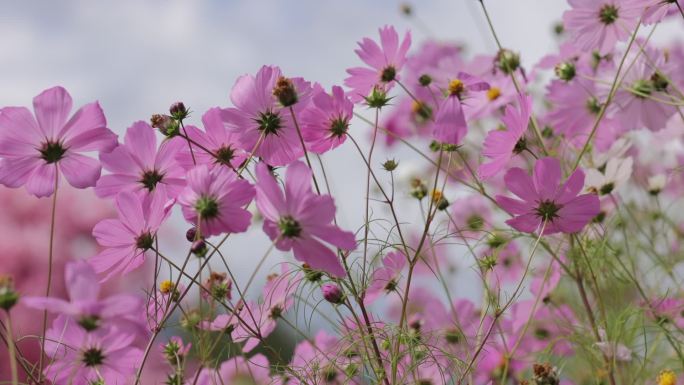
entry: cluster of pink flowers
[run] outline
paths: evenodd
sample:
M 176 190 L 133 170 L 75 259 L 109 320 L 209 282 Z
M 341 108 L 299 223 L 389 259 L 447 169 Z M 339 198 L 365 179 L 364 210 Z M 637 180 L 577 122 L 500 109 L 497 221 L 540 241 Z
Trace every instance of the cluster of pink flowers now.
M 174 103 L 167 112 L 132 124 L 119 143 L 97 101 L 72 113 L 72 98 L 63 87 L 49 88 L 34 98 L 33 109 L 6 106 L 0 110 L 0 184 L 52 199 L 52 222 L 43 229 L 49 238 L 44 273 L 47 296 L 25 288 L 21 272 L 10 270 L 0 274 L 3 343 L 8 349 L 8 381 L 75 385 L 143 383 L 151 367 L 162 362 L 166 384 L 387 384 L 618 384 L 624 381 L 673 385 L 684 361 L 684 295 L 682 288 L 684 217 L 676 214 L 682 189 L 684 109 L 684 45 L 680 42 L 660 48 L 640 27 L 684 19 L 684 12 L 677 0 L 572 0 L 557 31 L 561 42 L 558 51 L 527 67 L 515 51 L 502 47 L 494 54 L 468 58 L 456 44 L 428 41 L 412 51 L 412 36 L 387 25 L 379 30 L 379 41 L 364 37 L 355 52 L 365 65 L 348 69 L 349 78 L 329 89 L 268 65 L 238 78 L 230 92 L 231 107 L 212 107 L 201 116 L 202 128 L 189 124 L 194 117 L 182 102 Z M 54 259 L 54 239 L 66 238 L 53 218 L 61 215 L 63 178 L 76 189 L 91 188 L 117 212 L 93 225 L 90 238 L 97 244 L 85 258 Z M 350 143 L 354 144 L 366 168 L 350 169 L 345 183 L 366 182 L 365 212 L 357 229 L 341 224 L 322 156 Z M 233 261 L 232 239 L 260 228 L 269 240 L 240 251 L 259 263 L 251 274 Z M 184 251 L 162 229 L 176 210 L 188 224 Z M 417 167 L 407 160 L 373 158 L 376 141 L 385 142 L 385 154 L 402 145 L 418 154 Z M 31 335 L 14 327 L 17 303 L 35 313 Z M 349 130 L 353 121 L 372 141 L 365 153 Z M 136 290 L 101 290 L 101 285 L 124 280 Z M 41 348 L 39 358 L 24 354 L 25 338 Z M 52 270 L 64 274 L 66 297 L 52 281 Z M 290 349 L 276 330 L 286 331 L 300 341 Z M 255 297 L 260 272 L 276 265 Z M 286 260 L 274 264 L 273 250 L 279 250 Z M 142 271 L 147 279 L 130 280 Z

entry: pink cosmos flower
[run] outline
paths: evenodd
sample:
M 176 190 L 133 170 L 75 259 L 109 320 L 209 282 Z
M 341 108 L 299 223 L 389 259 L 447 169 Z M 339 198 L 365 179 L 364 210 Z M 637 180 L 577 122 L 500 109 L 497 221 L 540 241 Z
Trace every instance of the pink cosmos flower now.
M 117 328 L 113 328 L 89 333 L 84 329 L 76 325 L 74 321 L 61 315 L 54 322 L 46 334 L 46 354 L 51 357 L 50 364 L 45 370 L 45 377 L 54 384 L 89 385 L 100 381 L 107 384 L 126 384 L 133 374 L 142 357 L 142 351 L 132 345 L 134 341 L 134 335 Z
M 677 106 L 671 104 L 676 101 L 671 95 L 672 87 L 669 83 L 670 73 L 676 73 L 681 69 L 673 67 L 673 62 L 667 62 L 664 53 L 647 45 L 643 53 L 636 50 L 625 59 L 634 64 L 630 66 L 622 79 L 623 87 L 619 88 L 611 105 L 611 110 L 627 129 L 640 129 L 644 127 L 654 131 L 665 128 L 669 119 L 677 112 Z M 644 46 L 644 41 L 638 42 Z M 658 100 L 667 101 L 665 103 Z
M 525 143 L 524 134 L 527 128 L 531 114 L 532 104 L 531 97 L 522 95 L 518 95 L 519 108 L 515 109 L 512 105 L 507 106 L 502 121 L 505 126 L 506 130 L 490 130 L 485 139 L 482 152 L 483 156 L 491 160 L 487 163 L 483 163 L 479 166 L 478 171 L 479 176 L 483 179 L 487 179 L 494 176 L 504 169 L 513 155 L 518 154 L 524 150 L 526 145 Z
M 646 9 L 643 15 L 643 24 L 651 24 L 659 22 L 671 15 L 679 14 L 679 7 L 681 7 L 681 0 L 644 0 Z
M 579 148 L 583 147 L 600 111 L 605 98 L 598 94 L 596 85 L 593 81 L 579 77 L 570 82 L 555 80 L 548 85 L 546 97 L 551 103 L 553 108 L 545 117 L 551 128 L 556 132 L 563 135 L 572 145 Z M 620 135 L 625 131 L 618 120 L 608 115 L 604 115 L 597 128 L 593 141 L 597 148 L 603 151 L 608 149 L 616 139 Z
M 192 224 L 197 225 L 198 219 L 202 219 L 199 225 L 202 234 L 206 236 L 216 235 L 224 233 L 236 233 L 246 231 L 251 221 L 251 214 L 244 207 L 254 198 L 255 190 L 251 184 L 243 179 L 239 179 L 235 172 L 225 167 L 215 167 L 211 169 L 206 165 L 200 165 L 188 172 L 187 177 L 187 185 L 178 199 L 182 207 L 183 214 L 186 220 Z
M 571 343 L 567 338 L 572 332 L 572 326 L 577 321 L 569 305 L 561 305 L 554 307 L 541 304 L 534 306 L 535 299 L 519 301 L 513 305 L 508 316 L 502 323 L 504 331 L 508 334 L 507 341 L 512 346 L 517 339 L 522 339 L 520 346 L 520 354 L 532 354 L 550 347 L 552 352 L 557 355 L 570 355 L 573 351 Z M 525 331 L 525 324 L 531 319 L 529 327 Z M 534 314 L 531 313 L 535 309 Z
M 15 188 L 24 185 L 28 192 L 38 197 L 50 196 L 54 192 L 59 170 L 63 173 L 69 184 L 77 188 L 93 187 L 100 176 L 101 167 L 98 161 L 80 153 L 96 151 L 108 151 L 116 145 L 116 136 L 106 126 L 106 120 L 98 101 L 82 106 L 69 120 L 69 114 L 72 108 L 72 98 L 63 87 L 54 87 L 44 91 L 33 99 L 35 118 L 26 107 L 6 107 L 0 110 L 0 183 L 8 187 Z
M 65 269 L 65 281 L 70 301 L 52 297 L 28 297 L 23 299 L 23 304 L 36 309 L 43 309 L 53 313 L 60 314 L 71 318 L 88 332 L 111 326 L 124 327 L 130 330 L 135 329 L 144 330 L 141 317 L 142 311 L 142 300 L 134 296 L 125 294 L 113 295 L 102 299 L 98 299 L 100 287 L 95 271 L 86 261 L 77 261 L 68 263 Z
M 436 140 L 443 143 L 460 145 L 467 132 L 467 125 L 463 109 L 462 102 L 467 97 L 469 92 L 483 91 L 489 89 L 489 84 L 474 76 L 460 72 L 455 79 L 451 80 L 448 87 L 448 95 L 440 104 L 435 119 L 433 134 Z
M 312 152 L 321 154 L 333 149 L 344 143 L 349 125 L 351 119 L 353 115 L 353 104 L 345 94 L 343 89 L 338 86 L 333 86 L 331 95 L 327 93 L 321 88 L 315 87 L 311 105 L 302 114 L 302 135 L 307 144 L 307 148 Z
M 219 368 L 215 370 L 206 368 L 202 369 L 195 383 L 199 385 L 249 384 L 252 385 L 269 385 L 273 383 L 271 378 L 268 359 L 263 354 L 258 354 L 249 358 L 237 356 L 223 362 Z
M 248 153 L 240 147 L 239 141 L 240 135 L 227 129 L 226 125 L 222 120 L 220 108 L 216 107 L 208 110 L 202 117 L 202 121 L 204 128 L 204 132 L 195 126 L 189 125 L 185 127 L 187 135 L 193 142 L 202 145 L 203 149 L 192 143 L 192 154 L 186 142 L 177 155 L 176 159 L 181 166 L 186 170 L 192 169 L 195 165 L 206 164 L 211 167 L 218 166 L 226 166 L 238 169 L 241 165 L 248 157 Z M 214 155 L 207 153 L 207 150 L 211 151 Z M 193 154 L 195 159 L 193 163 Z
M 406 61 L 406 56 L 411 44 L 411 34 L 407 30 L 400 44 L 398 32 L 391 25 L 379 29 L 380 41 L 380 46 L 373 40 L 365 38 L 358 44 L 359 48 L 355 50 L 360 59 L 371 68 L 357 67 L 346 69 L 349 75 L 344 82 L 346 86 L 351 88 L 350 95 L 353 102 L 357 103 L 363 101 L 375 86 L 387 92 L 394 85 L 394 81 L 399 79 L 398 75 Z
M 543 228 L 543 234 L 547 235 L 560 232 L 567 233 L 577 233 L 600 212 L 600 203 L 596 194 L 588 194 L 578 195 L 584 185 L 584 172 L 578 168 L 561 186 L 560 182 L 562 175 L 560 163 L 556 158 L 547 157 L 538 160 L 535 164 L 533 178 L 520 168 L 512 168 L 504 175 L 505 183 L 507 188 L 522 200 L 497 195 L 496 200 L 499 205 L 514 217 L 505 222 L 518 231 L 533 233 Z
M 127 129 L 124 139 L 124 144 L 118 146 L 110 152 L 101 154 L 100 159 L 105 169 L 112 173 L 99 178 L 95 191 L 99 197 L 113 197 L 122 191 L 143 192 L 149 193 L 156 192 L 159 184 L 165 185 L 169 199 L 177 196 L 184 186 L 184 173 L 175 160 L 175 156 L 186 143 L 179 138 L 163 141 L 158 149 L 154 128 L 145 122 L 139 120 Z
M 394 251 L 387 254 L 382 261 L 382 266 L 374 271 L 371 279 L 370 284 L 365 293 L 364 300 L 367 303 L 372 303 L 384 293 L 389 293 L 395 291 L 397 288 L 401 273 L 407 262 L 406 256 L 401 251 Z
M 492 220 L 490 207 L 488 203 L 482 196 L 476 195 L 471 195 L 453 201 L 449 208 L 450 213 L 449 218 L 449 226 L 459 238 L 471 238 L 478 239 L 484 235 L 491 227 Z
M 231 336 L 234 342 L 245 342 L 242 348 L 243 352 L 250 352 L 266 337 L 274 331 L 278 321 L 294 304 L 294 295 L 299 279 L 288 270 L 287 264 L 281 264 L 281 273 L 268 276 L 266 284 L 263 289 L 263 301 L 259 303 L 255 302 L 246 303 L 239 308 L 240 320 L 235 315 L 227 314 L 221 316 L 221 321 L 227 325 L 235 324 L 237 325 Z M 213 325 L 216 326 L 216 320 Z
M 165 192 L 143 196 L 130 192 L 121 192 L 116 199 L 116 204 L 120 219 L 106 219 L 98 223 L 93 230 L 93 235 L 105 250 L 88 260 L 98 274 L 106 273 L 103 282 L 118 274 L 126 274 L 139 267 L 144 261 L 145 255 L 154 245 L 154 240 L 157 230 L 170 214 L 171 202 L 166 200 Z M 156 188 L 163 189 L 163 185 Z
M 257 166 L 256 172 L 258 180 L 257 186 L 256 204 L 264 218 L 263 229 L 270 238 L 276 242 L 276 248 L 283 251 L 293 250 L 295 258 L 310 265 L 314 269 L 322 270 L 338 277 L 343 277 L 345 272 L 335 252 L 329 249 L 322 241 L 344 250 L 353 250 L 356 246 L 354 234 L 340 229 L 332 223 L 336 211 L 333 199 L 328 195 L 316 195 L 311 188 L 312 172 L 304 163 L 297 161 L 290 165 L 287 170 L 284 193 L 280 188 L 265 164 L 261 163 Z
M 351 351 L 351 344 L 321 330 L 315 336 L 312 340 L 306 340 L 299 343 L 295 349 L 292 360 L 289 366 L 295 375 L 288 378 L 287 384 L 300 385 L 312 384 L 349 385 L 356 385 L 364 383 L 349 375 L 355 372 L 344 370 L 351 365 L 358 367 L 361 363 L 358 356 L 348 357 L 339 353 Z M 353 328 L 357 325 L 351 322 Z
M 304 151 L 289 110 L 279 104 L 273 93 L 276 83 L 283 77 L 279 67 L 263 66 L 255 76 L 249 75 L 244 75 L 238 78 L 231 92 L 231 100 L 235 107 L 222 110 L 222 118 L 229 130 L 238 134 L 241 148 L 261 158 L 267 163 L 274 166 L 279 166 L 288 164 L 302 156 Z M 291 79 L 298 101 L 292 106 L 296 116 L 300 116 L 303 110 L 309 102 L 311 85 L 300 77 Z
M 587 51 L 596 50 L 603 54 L 608 53 L 614 48 L 617 42 L 627 40 L 641 17 L 644 7 L 644 0 L 567 0 L 572 8 L 563 14 L 563 21 L 565 29 L 571 34 L 575 44 L 579 49 Z

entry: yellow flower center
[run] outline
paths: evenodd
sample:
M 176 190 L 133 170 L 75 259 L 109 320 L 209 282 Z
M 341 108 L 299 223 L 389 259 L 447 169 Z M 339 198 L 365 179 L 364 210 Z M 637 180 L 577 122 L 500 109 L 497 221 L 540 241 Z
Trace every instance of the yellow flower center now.
M 159 288 L 160 292 L 164 294 L 167 294 L 173 290 L 174 284 L 172 281 L 168 280 L 165 280 L 160 283 Z
M 658 385 L 676 385 L 676 381 L 677 379 L 676 375 L 673 371 L 669 369 L 665 369 L 660 372 L 657 378 L 657 381 Z
M 433 202 L 438 202 L 443 197 L 443 193 L 439 190 L 433 190 L 432 194 L 432 198 Z
M 459 79 L 453 79 L 449 84 L 448 90 L 450 95 L 453 95 L 460 96 L 463 92 L 465 90 L 465 86 L 463 82 Z
M 489 101 L 493 101 L 497 99 L 501 96 L 501 91 L 499 88 L 495 87 L 491 87 L 487 92 L 487 97 Z

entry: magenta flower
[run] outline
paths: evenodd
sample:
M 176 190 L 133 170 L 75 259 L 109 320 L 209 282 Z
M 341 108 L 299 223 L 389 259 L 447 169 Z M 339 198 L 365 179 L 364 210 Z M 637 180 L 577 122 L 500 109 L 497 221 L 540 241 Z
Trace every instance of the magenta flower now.
M 483 156 L 491 160 L 487 163 L 483 163 L 479 166 L 478 171 L 479 176 L 483 179 L 487 179 L 493 177 L 506 167 L 512 156 L 521 152 L 525 149 L 525 143 L 524 134 L 527 128 L 531 114 L 532 102 L 529 96 L 518 95 L 519 108 L 515 109 L 512 105 L 507 106 L 502 121 L 505 126 L 506 130 L 490 130 L 485 139 L 482 152 Z
M 288 270 L 287 264 L 281 264 L 281 274 L 272 274 L 267 277 L 267 282 L 263 289 L 263 301 L 238 304 L 240 319 L 231 313 L 218 316 L 211 326 L 216 330 L 218 322 L 225 324 L 224 329 L 233 323 L 237 325 L 231 336 L 234 342 L 245 342 L 242 348 L 243 352 L 250 352 L 265 338 L 275 330 L 278 321 L 294 304 L 294 295 L 299 279 Z
M 90 385 L 95 383 L 116 384 L 126 384 L 133 375 L 142 357 L 142 351 L 132 345 L 134 341 L 134 334 L 126 333 L 125 330 L 115 328 L 87 333 L 85 329 L 76 325 L 73 320 L 60 316 L 54 322 L 46 334 L 46 354 L 51 358 L 50 365 L 44 370 L 45 377 L 54 384 Z
M 585 144 L 603 104 L 605 98 L 598 95 L 595 82 L 579 77 L 570 82 L 555 80 L 548 85 L 546 97 L 553 107 L 551 111 L 545 116 L 553 131 L 563 135 L 573 146 L 581 148 Z M 616 139 L 624 130 L 619 121 L 610 116 L 604 115 L 596 131 L 593 141 L 597 148 L 603 151 L 608 149 Z
M 456 79 L 451 80 L 449 84 L 447 97 L 441 102 L 437 113 L 435 119 L 433 134 L 436 140 L 443 143 L 460 145 L 467 132 L 467 125 L 463 109 L 462 102 L 467 97 L 469 92 L 489 90 L 489 84 L 472 75 L 460 72 Z
M 100 285 L 95 272 L 91 266 L 85 261 L 75 261 L 69 263 L 65 268 L 65 281 L 69 297 L 69 301 L 60 298 L 48 297 L 28 297 L 21 300 L 25 305 L 37 309 L 43 309 L 56 314 L 60 314 L 74 319 L 81 327 L 90 332 L 105 327 L 114 326 L 125 327 L 129 330 L 136 328 L 142 331 L 144 327 L 141 316 L 142 312 L 142 300 L 134 296 L 125 294 L 113 295 L 99 300 Z
M 310 265 L 314 269 L 322 270 L 338 277 L 343 277 L 345 272 L 335 252 L 329 249 L 322 241 L 344 250 L 353 250 L 356 246 L 354 234 L 343 230 L 332 223 L 336 211 L 333 199 L 329 195 L 321 196 L 315 194 L 311 188 L 312 172 L 304 163 L 297 161 L 290 165 L 287 170 L 284 192 L 280 189 L 275 179 L 270 173 L 267 166 L 260 162 L 256 170 L 258 180 L 256 200 L 257 206 L 264 218 L 263 229 L 270 238 L 276 242 L 276 248 L 283 251 L 293 250 L 295 258 Z
M 116 136 L 106 126 L 106 120 L 98 101 L 82 106 L 69 120 L 69 114 L 72 108 L 72 98 L 63 87 L 54 87 L 44 91 L 33 99 L 35 118 L 26 107 L 6 107 L 0 110 L 0 183 L 8 187 L 15 188 L 24 185 L 28 192 L 38 197 L 50 196 L 54 192 L 59 170 L 63 173 L 69 184 L 77 188 L 93 187 L 100 176 L 101 167 L 98 161 L 80 153 L 96 151 L 108 151 L 116 145 Z
M 346 139 L 350 121 L 353 115 L 353 104 L 345 94 L 343 89 L 338 86 L 333 86 L 332 91 L 332 95 L 328 94 L 321 88 L 315 88 L 311 104 L 303 113 L 301 118 L 302 122 L 302 134 L 307 144 L 307 148 L 312 152 L 322 154 L 337 147 L 343 143 Z
M 383 294 L 388 294 L 397 290 L 402 271 L 407 262 L 406 256 L 401 251 L 394 251 L 387 254 L 382 261 L 382 266 L 374 271 L 369 286 L 366 291 L 364 297 L 364 301 L 369 304 L 373 302 Z
M 192 169 L 195 165 L 193 161 L 193 154 L 197 165 L 206 164 L 211 167 L 218 166 L 225 166 L 237 169 L 248 157 L 247 152 L 240 148 L 239 141 L 240 134 L 228 130 L 221 117 L 221 109 L 216 107 L 208 110 L 202 117 L 202 122 L 205 130 L 203 131 L 194 126 L 189 125 L 185 127 L 188 137 L 195 143 L 202 145 L 203 149 L 192 143 L 192 154 L 186 142 L 177 155 L 176 159 L 181 166 L 186 170 Z M 206 150 L 212 151 L 213 155 L 206 152 Z
M 263 66 L 255 76 L 249 75 L 242 75 L 236 82 L 231 92 L 231 100 L 235 107 L 222 110 L 222 118 L 229 130 L 238 134 L 241 148 L 263 159 L 269 164 L 276 166 L 286 165 L 297 159 L 303 155 L 303 149 L 294 124 L 289 111 L 281 106 L 273 93 L 277 83 L 283 76 L 279 67 Z M 292 106 L 297 117 L 309 102 L 311 88 L 309 83 L 300 78 L 291 79 L 297 98 L 297 103 Z
M 400 44 L 398 35 L 393 26 L 386 26 L 379 29 L 380 39 L 380 46 L 373 40 L 365 38 L 358 44 L 359 48 L 355 51 L 362 61 L 370 67 L 355 67 L 346 70 L 350 76 L 344 80 L 346 86 L 351 88 L 350 95 L 353 102 L 362 102 L 370 93 L 375 86 L 387 91 L 394 85 L 394 81 L 399 79 L 398 75 L 406 61 L 406 56 L 411 44 L 411 33 L 407 31 Z
M 577 48 L 586 51 L 598 50 L 602 54 L 609 53 L 615 46 L 618 41 L 624 41 L 628 39 L 640 18 L 644 9 L 644 0 L 567 0 L 572 8 L 563 14 L 563 25 L 571 35 Z
M 99 222 L 93 229 L 93 235 L 101 246 L 106 247 L 103 251 L 93 257 L 89 261 L 98 274 L 106 273 L 103 282 L 118 274 L 127 274 L 141 265 L 144 261 L 145 253 L 153 248 L 156 232 L 171 212 L 171 201 L 167 201 L 165 192 L 143 196 L 130 192 L 121 192 L 116 199 L 116 204 L 120 219 L 106 219 Z M 165 188 L 158 185 L 159 190 Z
M 594 194 L 588 194 L 578 195 L 584 185 L 584 172 L 580 169 L 576 170 L 561 186 L 560 182 L 562 174 L 559 160 L 549 157 L 538 160 L 535 164 L 533 178 L 520 168 L 512 168 L 505 175 L 504 179 L 507 188 L 522 200 L 515 199 L 499 195 L 495 198 L 497 202 L 504 210 L 515 217 L 505 222 L 518 231 L 533 233 L 542 229 L 544 236 L 560 232 L 567 233 L 575 233 L 581 231 L 600 211 L 600 203 L 598 197 Z
M 236 233 L 246 231 L 250 224 L 251 214 L 244 207 L 254 198 L 255 190 L 251 184 L 243 179 L 239 179 L 235 172 L 225 167 L 215 167 L 211 169 L 206 165 L 200 165 L 188 172 L 187 177 L 187 186 L 178 198 L 178 202 L 181 204 L 184 218 L 192 224 L 198 225 L 198 218 L 202 218 L 199 225 L 202 235 L 207 236 L 216 235 L 224 233 Z
M 165 185 L 165 190 L 170 199 L 177 196 L 184 186 L 184 173 L 175 160 L 176 155 L 186 143 L 179 138 L 163 141 L 158 149 L 154 130 L 147 122 L 138 121 L 127 129 L 123 145 L 118 146 L 110 152 L 101 154 L 100 159 L 105 169 L 112 173 L 105 175 L 98 181 L 95 191 L 99 197 L 113 197 L 123 191 L 152 193 L 157 191 L 157 187 L 161 184 Z
M 194 383 L 198 385 L 246 384 L 253 385 L 268 385 L 273 384 L 272 378 L 270 372 L 268 359 L 263 354 L 258 354 L 248 358 L 237 356 L 232 358 L 222 363 L 220 367 L 216 370 L 206 368 L 202 370 Z

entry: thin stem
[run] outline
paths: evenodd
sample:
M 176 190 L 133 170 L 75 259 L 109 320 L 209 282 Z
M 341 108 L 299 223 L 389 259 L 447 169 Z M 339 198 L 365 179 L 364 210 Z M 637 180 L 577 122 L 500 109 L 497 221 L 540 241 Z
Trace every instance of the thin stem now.
M 311 162 L 309 158 L 306 146 L 295 114 L 294 109 L 291 105 L 289 109 L 292 118 L 302 147 L 307 164 L 312 173 L 313 182 L 318 195 L 321 194 L 319 186 L 315 176 Z
M 54 189 L 52 198 L 51 219 L 49 244 L 48 263 L 48 270 L 47 285 L 45 297 L 49 297 L 51 289 L 52 277 L 54 247 L 54 243 L 56 216 L 57 198 L 59 175 L 56 162 L 55 165 L 55 172 Z M 45 338 L 47 327 L 47 310 L 43 311 L 41 350 L 39 356 L 39 370 L 38 377 L 41 381 L 43 369 L 45 346 L 46 339 Z
M 193 166 L 197 164 L 192 146 L 190 138 L 188 136 L 182 120 L 179 121 L 179 122 L 185 138 L 187 142 L 190 152 L 193 163 Z
M 16 358 L 16 350 L 14 338 L 13 334 L 12 323 L 9 311 L 7 311 L 6 324 L 6 339 L 8 347 L 10 364 L 10 368 L 12 383 L 14 385 L 18 385 L 18 374 Z

